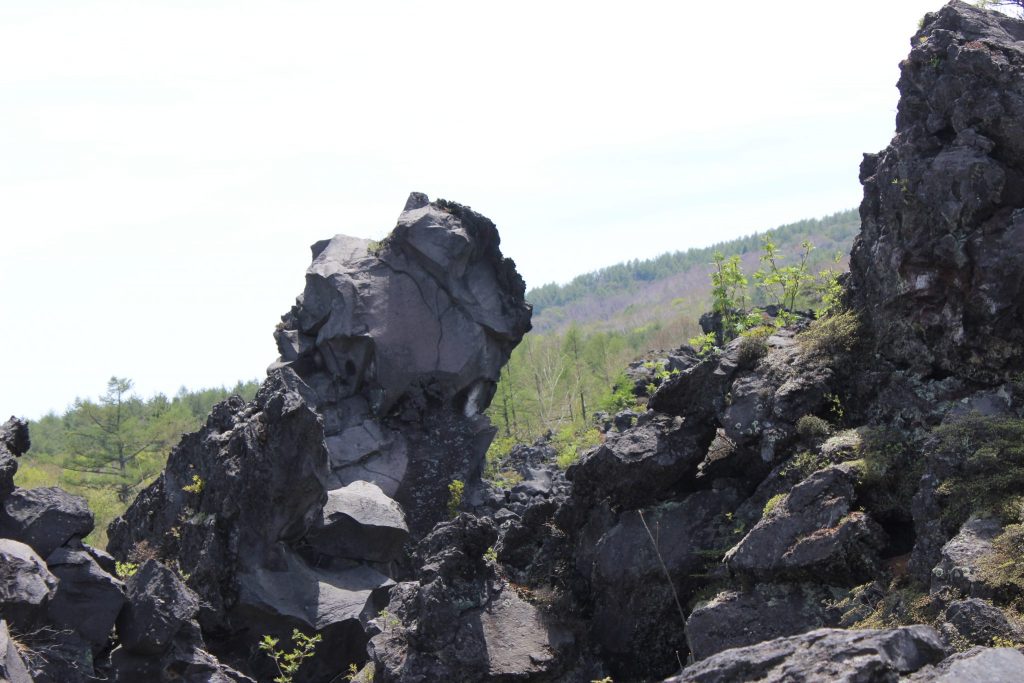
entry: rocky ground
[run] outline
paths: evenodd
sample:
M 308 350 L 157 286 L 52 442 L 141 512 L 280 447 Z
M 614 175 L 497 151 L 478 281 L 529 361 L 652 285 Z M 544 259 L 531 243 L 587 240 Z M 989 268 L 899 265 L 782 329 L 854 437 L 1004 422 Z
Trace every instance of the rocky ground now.
M 1024 311 L 1022 307 L 1024 200 L 1024 23 L 955 1 L 925 19 L 902 69 L 897 133 L 889 147 L 861 164 L 863 230 L 853 249 L 845 312 L 734 340 L 705 358 L 686 347 L 639 362 L 629 372 L 644 409 L 598 418 L 604 439 L 563 473 L 546 442 L 516 446 L 501 465 L 514 485 L 483 482 L 484 454 L 495 432 L 483 414 L 507 357 L 530 327 L 523 282 L 499 249 L 494 223 L 464 206 L 412 194 L 391 235 L 380 244 L 341 236 L 314 245 L 304 290 L 275 332 L 281 354 L 254 402 L 232 399 L 216 406 L 203 429 L 182 439 L 161 475 L 109 529 L 111 555 L 81 543 L 94 524 L 85 502 L 58 489 L 21 490 L 12 484 L 18 457 L 29 448 L 28 426 L 14 418 L 0 428 L 0 675 L 11 681 L 269 681 L 279 674 L 261 643 L 270 635 L 286 650 L 293 629 L 321 638 L 295 682 L 570 681 L 1019 681 L 1024 673 L 1024 572 L 1019 565 L 1024 542 Z

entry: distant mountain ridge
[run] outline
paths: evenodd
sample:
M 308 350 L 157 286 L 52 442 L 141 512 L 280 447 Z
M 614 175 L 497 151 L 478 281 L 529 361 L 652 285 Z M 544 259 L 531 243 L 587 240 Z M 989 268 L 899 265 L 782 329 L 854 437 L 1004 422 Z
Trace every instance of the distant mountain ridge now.
M 540 332 L 557 331 L 570 324 L 591 325 L 601 329 L 628 329 L 675 316 L 706 299 L 710 293 L 709 273 L 713 254 L 740 255 L 747 274 L 756 271 L 763 237 L 770 236 L 786 260 L 796 255 L 802 242 L 808 239 L 815 247 L 809 262 L 811 272 L 816 272 L 828 266 L 838 252 L 842 269 L 846 269 L 851 245 L 860 228 L 860 219 L 857 209 L 849 209 L 821 218 L 803 220 L 706 247 L 666 253 L 650 259 L 628 261 L 580 275 L 565 285 L 552 283 L 531 289 L 526 298 L 534 307 L 533 328 Z

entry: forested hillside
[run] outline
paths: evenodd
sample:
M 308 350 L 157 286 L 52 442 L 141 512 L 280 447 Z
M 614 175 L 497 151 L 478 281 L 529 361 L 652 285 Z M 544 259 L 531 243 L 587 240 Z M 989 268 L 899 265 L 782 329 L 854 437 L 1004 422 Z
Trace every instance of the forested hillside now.
M 106 546 L 106 527 L 113 518 L 122 513 L 141 488 L 151 482 L 164 467 L 169 452 L 185 433 L 198 429 L 216 403 L 236 393 L 249 401 L 260 385 L 257 381 L 239 382 L 232 389 L 216 388 L 190 391 L 183 387 L 171 399 L 161 393 L 144 400 L 133 393 L 131 380 L 112 376 L 105 391 L 97 400 L 79 399 L 61 415 L 51 413 L 31 423 L 31 450 L 23 457 L 15 479 L 16 484 L 24 488 L 56 486 L 85 497 L 96 517 L 96 528 L 87 541 L 101 547 Z
M 808 219 L 705 248 L 670 253 L 648 260 L 627 262 L 578 276 L 566 285 L 549 284 L 529 291 L 526 298 L 534 305 L 534 329 L 512 353 L 489 413 L 500 431 L 495 448 L 499 451 L 516 441 L 530 441 L 550 430 L 569 452 L 589 430 L 589 417 L 597 410 L 621 409 L 625 394 L 613 395 L 612 389 L 628 364 L 655 349 L 673 349 L 700 333 L 698 317 L 710 309 L 715 254 L 739 258 L 738 269 L 745 274 L 744 295 L 753 307 L 771 303 L 752 277 L 762 264 L 764 239 L 768 239 L 777 247 L 780 267 L 803 259 L 803 243 L 813 244 L 804 265 L 811 276 L 829 270 L 846 270 L 850 248 L 860 226 L 857 210 L 848 210 L 819 219 Z M 807 283 L 797 307 L 814 308 L 820 303 L 814 286 Z

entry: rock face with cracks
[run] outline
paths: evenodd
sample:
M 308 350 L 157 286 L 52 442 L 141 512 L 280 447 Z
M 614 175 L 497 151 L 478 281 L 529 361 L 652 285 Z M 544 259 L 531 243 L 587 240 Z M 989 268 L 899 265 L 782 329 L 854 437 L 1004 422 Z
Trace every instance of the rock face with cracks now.
M 866 318 L 883 355 L 922 374 L 957 375 L 990 383 L 1024 368 L 1024 302 L 1019 295 L 1024 279 L 1024 254 L 1019 247 L 1024 235 L 1024 25 L 1018 20 L 955 1 L 928 17 L 915 39 L 909 57 L 901 64 L 900 97 L 894 141 L 881 153 L 866 155 L 860 172 L 865 194 L 861 207 L 862 229 L 851 253 L 851 272 L 856 304 L 871 315 Z
M 232 399 L 215 407 L 203 429 L 184 438 L 170 456 L 166 470 L 109 529 L 111 553 L 124 560 L 151 554 L 178 568 L 201 598 L 197 618 L 211 652 L 262 680 L 275 674 L 268 658 L 255 648 L 264 633 L 287 643 L 293 629 L 319 633 L 331 659 L 318 657 L 303 666 L 301 680 L 327 680 L 344 664 L 365 662 L 366 625 L 387 603 L 389 589 L 406 564 L 403 546 L 422 537 L 449 513 L 448 487 L 455 479 L 478 489 L 484 454 L 495 431 L 481 413 L 491 401 L 502 365 L 529 327 L 530 308 L 523 300 L 525 287 L 512 262 L 501 255 L 495 224 L 466 207 L 413 193 L 391 234 L 379 243 L 341 236 L 315 244 L 304 290 L 275 332 L 281 355 L 252 404 Z

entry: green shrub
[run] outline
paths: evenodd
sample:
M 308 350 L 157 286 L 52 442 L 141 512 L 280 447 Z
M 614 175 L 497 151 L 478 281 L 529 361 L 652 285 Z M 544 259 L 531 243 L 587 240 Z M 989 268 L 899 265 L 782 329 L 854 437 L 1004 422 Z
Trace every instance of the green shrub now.
M 833 356 L 851 352 L 857 344 L 860 330 L 860 323 L 857 315 L 850 310 L 814 320 L 807 329 L 798 335 L 798 340 L 805 351 L 810 353 Z
M 295 646 L 291 653 L 276 649 L 279 640 L 268 635 L 264 635 L 258 647 L 267 653 L 277 667 L 279 675 L 273 679 L 275 683 L 292 683 L 295 675 L 305 660 L 314 656 L 316 646 L 322 638 L 319 633 L 312 636 L 307 636 L 297 629 L 293 629 L 292 640 Z
M 552 441 L 557 452 L 556 463 L 561 469 L 566 469 L 578 460 L 582 451 L 597 445 L 601 443 L 602 436 L 599 430 L 593 427 L 586 427 L 575 425 L 570 425 L 563 428 L 556 433 Z
M 738 352 L 738 361 L 741 366 L 751 367 L 768 353 L 767 338 L 774 332 L 774 328 L 766 325 L 758 325 L 740 333 Z
M 449 497 L 447 507 L 449 517 L 453 518 L 457 516 L 462 503 L 465 485 L 461 480 L 453 480 L 448 486 Z
M 633 392 L 633 383 L 624 372 L 615 377 L 611 390 L 599 399 L 598 404 L 600 409 L 613 415 L 628 409 L 632 409 L 637 407 L 637 398 Z
M 798 419 L 796 426 L 797 433 L 804 438 L 819 438 L 827 436 L 831 433 L 832 429 L 831 425 L 825 420 L 816 416 L 810 415 L 805 415 Z
M 813 451 L 802 451 L 793 457 L 786 466 L 784 473 L 796 472 L 802 480 L 829 464 L 829 460 L 823 456 Z
M 923 470 L 923 458 L 906 443 L 904 435 L 896 430 L 878 428 L 862 430 L 859 452 L 861 471 L 859 498 L 866 509 L 878 518 L 893 514 L 904 516 L 910 509 L 911 499 L 917 490 Z
M 998 598 L 1013 603 L 1019 609 L 1024 597 L 1024 530 L 1024 524 L 1009 524 L 993 541 L 993 551 L 980 559 L 980 576 L 987 584 L 995 589 Z
M 764 506 L 762 516 L 766 517 L 772 514 L 778 506 L 788 495 L 784 493 L 779 493 L 768 499 Z
M 955 421 L 937 427 L 933 432 L 936 450 L 955 463 L 956 471 L 942 482 L 938 490 L 943 508 L 943 518 L 951 528 L 957 528 L 973 514 L 996 515 L 1004 519 L 1016 521 L 1020 519 L 1024 492 L 1024 419 L 1009 417 L 988 417 L 972 413 Z

